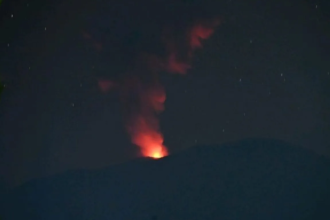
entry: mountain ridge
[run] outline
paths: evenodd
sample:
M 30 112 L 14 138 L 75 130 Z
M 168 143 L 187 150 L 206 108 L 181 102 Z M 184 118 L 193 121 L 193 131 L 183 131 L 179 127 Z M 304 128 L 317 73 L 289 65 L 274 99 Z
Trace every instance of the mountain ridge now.
M 19 219 L 28 216 L 32 219 L 150 219 L 153 215 L 161 219 L 219 219 L 245 219 L 265 218 L 272 219 L 314 219 L 316 214 L 326 213 L 327 209 L 321 206 L 329 203 L 330 167 L 329 160 L 310 151 L 282 141 L 270 139 L 247 139 L 242 141 L 233 142 L 222 145 L 196 146 L 180 153 L 157 160 L 146 158 L 141 158 L 119 165 L 95 171 L 73 171 L 47 178 L 39 179 L 14 190 L 4 209 L 7 219 Z

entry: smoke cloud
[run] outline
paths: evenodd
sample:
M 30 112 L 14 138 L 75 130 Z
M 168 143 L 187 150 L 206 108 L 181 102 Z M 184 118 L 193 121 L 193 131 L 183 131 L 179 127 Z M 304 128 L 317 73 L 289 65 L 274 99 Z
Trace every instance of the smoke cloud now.
M 154 36 L 159 36 L 158 43 L 158 48 L 161 48 L 160 53 L 154 52 L 153 50 L 142 48 L 135 53 L 135 57 L 127 70 L 119 80 L 115 82 L 108 80 L 99 80 L 99 86 L 103 93 L 113 88 L 119 89 L 120 99 L 122 105 L 125 124 L 126 129 L 131 138 L 131 142 L 139 147 L 142 156 L 156 158 L 160 158 L 165 156 L 169 153 L 164 143 L 164 138 L 161 132 L 158 116 L 164 109 L 164 105 L 166 98 L 165 88 L 161 85 L 159 78 L 159 74 L 165 72 L 180 74 L 185 74 L 191 68 L 191 64 L 195 50 L 202 47 L 202 41 L 210 37 L 219 23 L 219 19 L 210 18 L 212 19 L 193 19 L 188 22 L 171 25 L 163 25 Z M 91 38 L 86 33 L 85 38 Z

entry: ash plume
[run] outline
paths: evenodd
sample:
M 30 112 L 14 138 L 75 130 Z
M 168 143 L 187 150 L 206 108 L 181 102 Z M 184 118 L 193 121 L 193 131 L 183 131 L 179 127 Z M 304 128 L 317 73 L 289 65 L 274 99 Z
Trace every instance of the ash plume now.
M 218 18 L 210 16 L 206 18 L 198 16 L 183 16 L 182 20 L 178 15 L 169 21 L 156 19 L 153 24 L 148 18 L 144 20 L 136 27 L 143 27 L 132 29 L 137 31 L 131 31 L 130 36 L 138 33 L 137 42 L 125 47 L 135 55 L 126 62 L 130 64 L 125 70 L 115 81 L 109 80 L 99 80 L 99 87 L 104 92 L 108 91 L 114 88 L 118 90 L 120 95 L 120 100 L 122 104 L 124 120 L 126 129 L 131 138 L 131 142 L 139 147 L 142 156 L 156 158 L 160 158 L 168 155 L 168 150 L 163 144 L 164 138 L 160 129 L 158 116 L 164 109 L 164 105 L 166 98 L 165 88 L 161 85 L 159 78 L 159 74 L 164 72 L 180 74 L 185 74 L 191 68 L 191 64 L 195 50 L 202 47 L 202 41 L 210 37 L 220 22 Z M 117 57 L 118 63 L 121 59 Z

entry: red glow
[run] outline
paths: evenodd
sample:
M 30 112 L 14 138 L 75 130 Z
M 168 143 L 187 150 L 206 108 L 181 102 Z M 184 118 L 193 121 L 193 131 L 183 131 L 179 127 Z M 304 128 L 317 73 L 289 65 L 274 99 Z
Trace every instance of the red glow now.
M 149 157 L 157 159 L 164 157 L 168 155 L 168 152 L 166 148 L 163 144 L 163 139 L 162 135 L 159 131 L 151 130 L 139 130 L 132 138 L 132 142 L 139 146 L 141 150 L 142 155 L 145 157 Z
M 138 143 L 141 148 L 141 152 L 143 156 L 152 158 L 157 159 L 164 157 L 168 155 L 168 152 L 166 148 L 162 143 L 163 143 L 163 138 L 161 134 L 160 133 L 149 131 L 151 132 L 140 133 L 140 134 L 136 136 L 135 142 L 137 145 Z
M 99 87 L 102 91 L 103 92 L 107 92 L 111 89 L 115 87 L 115 83 L 113 81 L 107 80 L 99 80 L 98 83 Z
M 168 52 L 167 64 L 165 68 L 170 72 L 174 73 L 185 74 L 190 67 L 191 69 L 190 62 L 192 57 L 195 50 L 202 47 L 202 40 L 209 38 L 213 34 L 215 27 L 219 25 L 220 21 L 216 19 L 210 22 L 198 22 L 193 26 L 187 29 L 185 42 L 175 42 L 169 30 L 166 31 L 166 36 L 163 37 L 163 40 L 167 48 Z M 182 50 L 179 57 L 178 48 L 183 45 L 187 50 L 183 53 L 185 58 L 178 59 L 182 56 Z
M 213 34 L 214 30 L 215 27 L 219 24 L 219 20 L 215 20 L 215 21 L 208 25 L 206 25 L 202 23 L 200 23 L 194 26 L 191 30 L 189 34 L 190 41 L 190 45 L 191 49 L 194 49 L 202 47 L 201 40 L 204 40 L 208 38 Z
M 149 85 L 142 83 L 141 79 L 137 77 L 135 78 L 132 77 L 127 80 L 122 89 L 122 100 L 126 111 L 130 111 L 126 118 L 126 127 L 129 134 L 130 134 L 132 143 L 140 147 L 141 153 L 144 157 L 160 158 L 168 155 L 168 152 L 166 148 L 163 144 L 163 136 L 160 130 L 157 114 L 164 110 L 164 103 L 166 99 L 165 91 L 162 87 L 156 80 Z M 135 105 L 127 100 L 133 95 L 135 98 Z
M 168 155 L 168 149 L 163 145 L 164 139 L 160 129 L 158 116 L 164 109 L 164 103 L 166 99 L 165 91 L 159 81 L 159 70 L 166 70 L 170 72 L 184 74 L 191 67 L 190 62 L 194 51 L 202 45 L 201 40 L 207 39 L 212 33 L 218 22 L 199 22 L 183 31 L 183 38 L 178 38 L 170 28 L 164 32 L 163 41 L 165 47 L 167 51 L 167 56 L 163 58 L 148 53 L 140 54 L 133 68 L 119 84 L 114 84 L 113 82 L 104 80 L 99 81 L 99 86 L 103 92 L 107 91 L 117 85 L 121 95 L 121 99 L 125 116 L 125 125 L 129 135 L 133 144 L 137 145 L 140 149 L 142 156 L 158 159 Z

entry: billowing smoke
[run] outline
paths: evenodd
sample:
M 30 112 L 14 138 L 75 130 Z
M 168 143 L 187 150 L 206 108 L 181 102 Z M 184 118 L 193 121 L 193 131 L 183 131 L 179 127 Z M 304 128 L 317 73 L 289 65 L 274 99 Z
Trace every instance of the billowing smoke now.
M 165 25 L 161 32 L 159 41 L 163 52 L 159 54 L 148 51 L 137 53 L 129 69 L 124 75 L 119 82 L 115 82 L 104 80 L 99 80 L 99 86 L 102 91 L 107 91 L 112 88 L 118 88 L 122 105 L 125 122 L 125 126 L 133 144 L 137 145 L 140 149 L 142 156 L 156 158 L 160 158 L 168 155 L 168 149 L 163 145 L 164 139 L 160 129 L 158 116 L 164 109 L 164 103 L 166 99 L 166 95 L 165 90 L 161 84 L 159 78 L 160 73 L 165 72 L 185 74 L 191 66 L 194 51 L 202 46 L 202 40 L 209 38 L 220 21 L 216 19 L 204 19 L 191 22 L 179 26 L 171 25 Z

